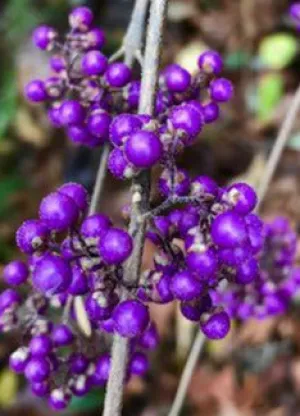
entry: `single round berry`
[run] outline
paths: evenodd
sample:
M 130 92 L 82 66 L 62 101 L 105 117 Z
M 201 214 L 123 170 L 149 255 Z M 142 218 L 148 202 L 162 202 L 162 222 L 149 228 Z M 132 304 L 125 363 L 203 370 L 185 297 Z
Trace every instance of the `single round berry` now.
M 92 380 L 94 384 L 100 386 L 104 384 L 108 381 L 111 364 L 111 358 L 109 354 L 105 353 L 100 356 L 96 362 L 96 368 L 94 373 L 92 377 Z
M 46 335 L 39 335 L 32 338 L 29 344 L 29 349 L 31 356 L 38 357 L 44 357 L 48 355 L 49 355 L 52 350 L 52 342 L 50 338 Z
M 121 229 L 115 228 L 110 228 L 100 241 L 99 250 L 102 257 L 105 263 L 110 265 L 115 264 L 119 264 L 125 261 L 129 257 L 131 253 L 133 248 L 133 244 L 132 239 L 129 234 L 125 231 Z
M 71 27 L 72 28 L 83 32 L 87 30 L 91 27 L 93 20 L 93 14 L 91 10 L 89 8 L 85 7 L 78 7 L 74 9 L 73 9 L 69 16 L 69 23 Z
M 69 363 L 71 372 L 77 374 L 84 374 L 87 369 L 89 365 L 89 360 L 84 354 L 78 353 L 74 353 L 69 356 Z
M 202 314 L 205 312 L 209 311 L 212 305 L 212 301 L 210 296 L 209 295 L 205 295 L 198 300 L 186 302 L 181 302 L 180 307 L 181 312 L 185 318 L 189 320 L 194 322 L 198 322 L 200 319 Z
M 31 384 L 31 390 L 34 395 L 38 397 L 44 397 L 48 395 L 50 391 L 50 385 L 48 381 L 44 381 L 42 382 L 36 382 Z
M 62 258 L 51 254 L 47 254 L 39 261 L 33 271 L 32 278 L 32 282 L 35 288 L 42 293 L 48 296 L 56 294 L 63 292 L 68 289 L 71 283 L 72 278 L 72 274 L 71 269 L 68 263 Z
M 79 212 L 78 208 L 74 200 L 68 196 L 62 193 L 58 192 L 54 192 L 45 197 L 42 201 L 40 205 L 39 215 L 46 225 L 50 230 L 61 231 L 67 230 L 67 229 L 75 224 L 78 218 Z
M 204 118 L 204 122 L 207 124 L 213 123 L 215 121 L 219 118 L 220 112 L 219 106 L 215 103 L 213 102 L 211 102 L 207 104 L 202 106 L 202 114 Z
M 108 163 L 108 168 L 112 175 L 119 179 L 128 179 L 132 177 L 134 173 L 135 172 L 133 167 L 128 161 L 125 157 L 123 151 L 119 149 L 113 149 L 110 154 L 109 156 Z
M 140 119 L 136 115 L 130 114 L 122 114 L 115 117 L 112 122 L 110 126 L 110 140 L 113 145 L 118 147 L 123 145 L 126 138 L 131 134 L 135 132 L 142 127 L 142 123 Z
M 198 60 L 198 63 L 199 69 L 203 71 L 208 74 L 218 75 L 222 72 L 223 66 L 223 61 L 221 57 L 217 52 L 210 50 L 201 54 Z
M 43 222 L 39 220 L 27 220 L 20 226 L 16 233 L 16 243 L 20 250 L 27 254 L 31 254 L 35 251 L 42 248 L 47 240 L 49 236 L 49 230 Z
M 84 109 L 81 104 L 77 101 L 73 100 L 66 100 L 61 104 L 60 109 L 60 118 L 62 125 L 66 126 L 79 125 L 84 121 L 85 113 Z
M 20 374 L 24 372 L 29 359 L 29 351 L 27 347 L 20 347 L 11 354 L 9 360 L 9 365 L 11 369 L 15 372 Z
M 214 243 L 224 248 L 233 248 L 242 245 L 246 242 L 247 236 L 246 227 L 245 222 L 241 216 L 232 212 L 226 212 L 217 216 L 214 220 L 211 227 L 211 235 Z
M 204 197 L 208 195 L 208 196 L 215 197 L 218 195 L 218 186 L 214 180 L 207 176 L 199 176 L 195 178 L 194 178 L 191 184 L 191 195 L 193 196 L 200 197 Z
M 219 102 L 226 102 L 230 100 L 232 98 L 233 94 L 233 87 L 232 83 L 228 80 L 224 78 L 220 78 L 212 81 L 210 85 L 210 95 L 212 100 Z
M 172 124 L 174 128 L 182 130 L 192 138 L 199 134 L 202 128 L 203 122 L 203 117 L 201 113 L 192 106 L 187 104 L 183 104 L 179 106 L 174 108 L 171 114 L 170 119 Z
M 32 38 L 34 45 L 40 49 L 45 50 L 50 48 L 53 44 L 53 42 L 57 35 L 54 29 L 48 26 L 44 25 L 36 28 L 33 33 Z
M 25 92 L 25 96 L 29 101 L 38 103 L 47 100 L 48 96 L 45 86 L 44 82 L 40 80 L 33 80 L 27 84 L 24 91 Z
M 30 359 L 26 366 L 25 371 L 25 377 L 31 382 L 42 382 L 46 380 L 49 376 L 51 370 L 50 363 L 47 359 L 40 357 L 35 357 L 31 359 Z
M 50 406 L 56 411 L 60 411 L 66 409 L 71 399 L 71 395 L 66 391 L 65 392 L 63 388 L 57 388 L 53 390 L 50 393 L 48 401 Z
M 217 271 L 218 261 L 216 253 L 213 249 L 205 249 L 195 250 L 189 252 L 186 258 L 186 262 L 187 266 L 191 273 L 195 273 L 195 274 L 200 280 L 205 279 L 211 276 Z
M 225 337 L 228 333 L 230 329 L 230 319 L 227 313 L 223 311 L 219 312 L 212 315 L 205 321 L 201 322 L 200 326 L 203 333 L 210 339 L 221 339 Z
M 113 319 L 115 323 L 115 329 L 120 335 L 124 337 L 131 338 L 141 335 L 144 330 L 145 330 L 149 323 L 149 311 L 147 306 L 136 300 L 128 300 L 119 303 L 114 310 L 113 315 Z
M 98 111 L 95 111 L 88 117 L 87 122 L 87 126 L 89 133 L 96 137 L 100 138 L 104 141 L 108 140 L 109 134 L 109 129 L 111 121 L 111 117 L 106 111 L 100 110 L 96 110 Z
M 0 295 L 0 313 L 2 313 L 6 310 L 13 307 L 18 304 L 20 303 L 21 299 L 20 295 L 14 290 L 12 289 L 5 289 Z
M 89 216 L 82 222 L 80 230 L 81 235 L 86 239 L 97 239 L 97 240 L 105 235 L 108 230 L 111 226 L 112 225 L 110 220 L 106 215 L 102 214 L 94 214 Z
M 289 11 L 291 17 L 298 23 L 299 23 L 300 19 L 300 3 L 298 2 L 291 5 Z
M 95 28 L 86 33 L 85 38 L 85 43 L 87 47 L 87 48 L 91 48 L 100 49 L 104 46 L 105 42 L 106 41 L 104 31 L 98 28 Z
M 168 303 L 174 300 L 174 298 L 173 294 L 171 290 L 171 285 L 172 277 L 166 273 L 162 275 L 158 281 L 155 286 L 159 299 L 158 298 L 159 303 L 164 304 Z
M 61 73 L 62 71 L 66 70 L 67 65 L 65 60 L 63 56 L 57 55 L 55 55 L 50 58 L 50 67 L 53 71 L 57 73 Z
M 83 295 L 87 293 L 88 291 L 88 283 L 87 276 L 84 272 L 81 267 L 76 264 L 72 266 L 72 281 L 68 289 L 68 293 L 74 296 Z
M 70 328 L 67 325 L 63 324 L 58 324 L 53 328 L 51 336 L 54 346 L 59 347 L 67 346 L 73 343 L 74 339 L 74 335 Z
M 173 93 L 184 92 L 188 89 L 191 83 L 191 76 L 188 71 L 181 67 L 181 66 L 177 64 L 173 64 L 169 66 L 168 66 L 164 72 L 164 77 L 166 85 L 169 91 Z
M 240 284 L 247 284 L 252 282 L 257 276 L 259 271 L 259 267 L 257 262 L 255 258 L 251 258 L 246 261 L 240 264 L 237 270 L 235 281 Z
M 142 376 L 148 371 L 149 367 L 149 362 L 147 357 L 144 353 L 140 352 L 135 352 L 132 356 L 130 361 L 129 364 L 129 373 L 134 375 L 141 376 Z
M 98 291 L 100 292 L 95 292 L 87 297 L 85 301 L 85 308 L 91 321 L 98 323 L 99 321 L 106 320 L 110 318 L 115 305 L 118 300 L 118 296 L 106 295 L 105 293 Z
M 67 134 L 69 138 L 73 143 L 82 145 L 93 148 L 101 144 L 102 144 L 102 140 L 99 141 L 98 139 L 90 134 L 86 126 L 72 126 L 67 129 Z
M 123 87 L 131 80 L 131 70 L 126 64 L 118 62 L 117 63 L 113 63 L 108 66 L 106 73 L 106 79 L 108 83 L 111 87 L 114 87 L 118 88 Z
M 252 187 L 245 183 L 237 183 L 229 187 L 228 192 L 228 196 L 229 200 L 233 205 L 234 211 L 240 214 L 244 215 L 250 213 L 254 209 L 257 202 L 257 197 L 255 192 Z
M 48 109 L 47 113 L 48 119 L 53 126 L 57 128 L 63 127 L 62 126 L 60 116 L 60 104 L 55 103 Z
M 141 84 L 140 81 L 132 81 L 127 85 L 126 89 L 123 94 L 129 108 L 129 109 L 134 110 L 138 108 L 139 101 L 140 97 Z
M 82 57 L 81 64 L 81 68 L 83 73 L 88 76 L 101 75 L 105 72 L 108 64 L 108 61 L 106 57 L 99 51 L 93 50 L 88 52 Z
M 172 279 L 171 284 L 171 290 L 175 298 L 182 301 L 187 301 L 195 299 L 199 297 L 203 292 L 203 286 L 198 279 L 196 279 L 189 271 L 185 270 L 175 274 Z
M 135 167 L 140 168 L 149 168 L 156 164 L 160 160 L 162 156 L 163 150 L 162 145 L 159 138 L 155 133 L 148 131 L 139 131 L 129 136 L 128 140 L 125 144 L 125 154 L 128 159 Z
M 159 179 L 158 184 L 158 188 L 161 194 L 166 197 L 170 196 L 171 194 L 179 196 L 183 196 L 187 195 L 190 189 L 190 181 L 188 173 L 185 169 L 176 169 L 174 173 L 173 180 L 172 182 L 172 177 L 171 173 L 169 169 L 164 169 Z M 173 184 L 173 189 L 172 187 Z
M 10 285 L 14 285 L 17 286 L 22 284 L 26 282 L 28 277 L 29 273 L 27 265 L 23 262 L 18 260 L 10 262 L 4 269 L 3 272 L 3 277 L 6 283 Z
M 70 182 L 63 185 L 57 189 L 58 192 L 68 196 L 69 197 L 73 200 L 79 209 L 83 212 L 87 209 L 89 201 L 88 193 L 86 189 L 81 185 L 77 183 Z
M 149 326 L 143 333 L 139 339 L 139 345 L 143 348 L 148 350 L 152 350 L 156 348 L 159 342 L 159 335 L 156 327 L 154 323 L 151 323 Z

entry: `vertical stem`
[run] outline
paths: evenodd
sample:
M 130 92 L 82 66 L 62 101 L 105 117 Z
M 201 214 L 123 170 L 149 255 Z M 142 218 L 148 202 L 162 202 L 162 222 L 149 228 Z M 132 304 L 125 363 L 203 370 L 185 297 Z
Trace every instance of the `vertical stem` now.
M 159 67 L 160 48 L 165 14 L 168 0 L 152 0 L 146 42 L 141 89 L 141 95 L 139 107 L 139 113 L 153 115 L 155 101 Z M 150 194 L 150 172 L 143 172 L 134 179 L 132 187 L 132 210 L 129 231 L 134 238 L 134 249 L 131 257 L 128 261 L 125 267 L 125 280 L 132 282 L 136 282 L 139 278 L 145 235 L 145 222 L 142 217 L 144 213 L 148 210 Z M 111 368 L 106 393 L 103 416 L 116 416 L 120 415 L 122 404 L 124 383 L 128 357 L 128 340 L 116 334 L 114 338 L 111 357 Z M 122 300 L 127 299 L 127 293 L 123 293 Z
M 110 148 L 108 143 L 106 143 L 103 147 L 103 148 L 98 169 L 95 183 L 92 196 L 90 205 L 88 215 L 91 215 L 95 213 L 101 197 L 102 192 L 106 174 L 107 162 Z
M 205 341 L 205 337 L 203 333 L 199 331 L 193 343 L 181 377 L 179 385 L 177 390 L 175 399 L 173 402 L 172 407 L 168 415 L 169 416 L 178 416 L 181 410 L 186 394 L 194 369 L 196 365 Z
M 268 161 L 266 165 L 265 170 L 262 175 L 262 179 L 257 191 L 258 199 L 258 203 L 256 208 L 257 212 L 263 200 L 272 179 L 281 156 L 283 150 L 289 138 L 298 112 L 300 107 L 300 86 L 299 86 L 294 96 L 292 104 L 289 108 L 288 112 L 279 132 L 277 137 Z

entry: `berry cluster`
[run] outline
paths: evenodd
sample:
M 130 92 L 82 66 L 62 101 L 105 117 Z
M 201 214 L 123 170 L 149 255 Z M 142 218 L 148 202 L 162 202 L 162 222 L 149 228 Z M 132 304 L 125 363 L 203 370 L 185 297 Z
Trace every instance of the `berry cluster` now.
M 10 367 L 18 373 L 23 373 L 30 383 L 34 394 L 48 398 L 52 408 L 59 410 L 65 408 L 68 404 L 72 395 L 81 396 L 85 394 L 94 386 L 101 386 L 107 381 L 110 367 L 110 356 L 108 352 L 110 345 L 110 334 L 116 332 L 131 339 L 131 349 L 128 367 L 128 379 L 132 374 L 143 375 L 148 367 L 148 360 L 143 350 L 154 349 L 158 341 L 158 336 L 154 324 L 150 322 L 148 307 L 137 299 L 135 295 L 136 289 L 129 286 L 124 282 L 122 265 L 130 255 L 133 247 L 132 239 L 126 231 L 114 227 L 106 215 L 96 214 L 84 217 L 88 204 L 88 196 L 86 191 L 80 184 L 69 183 L 62 186 L 41 201 L 38 219 L 25 221 L 17 231 L 16 236 L 17 245 L 23 253 L 27 255 L 27 262 L 17 260 L 10 263 L 5 267 L 3 274 L 5 282 L 13 287 L 2 292 L 0 296 L 0 325 L 3 332 L 18 329 L 22 335 L 21 346 L 10 357 Z M 88 339 L 83 335 L 77 325 L 77 318 L 73 300 L 82 295 L 87 314 L 92 326 L 92 334 Z M 28 295 L 24 298 L 18 288 L 23 285 L 27 286 Z M 120 301 L 123 290 L 129 291 L 129 300 Z
M 257 256 L 260 268 L 260 272 L 256 274 L 255 279 L 251 281 L 249 285 L 242 286 L 235 284 L 231 284 L 224 293 L 218 293 L 215 298 L 216 301 L 221 302 L 232 317 L 236 317 L 243 320 L 252 317 L 260 319 L 270 316 L 281 314 L 286 311 L 293 297 L 300 287 L 300 269 L 294 266 L 295 261 L 297 237 L 286 219 L 281 217 L 277 217 L 271 223 L 265 224 L 263 232 L 265 234 L 263 247 Z
M 242 287 L 255 279 L 259 270 L 256 255 L 261 249 L 263 242 L 261 231 L 261 220 L 251 212 L 256 206 L 256 195 L 251 187 L 243 183 L 238 183 L 227 188 L 220 188 L 210 177 L 200 176 L 191 181 L 185 175 L 185 196 L 173 196 L 174 203 L 187 202 L 185 208 L 181 209 L 175 208 L 169 210 L 168 214 L 154 217 L 147 237 L 158 247 L 158 251 L 154 258 L 155 266 L 153 270 L 149 270 L 144 273 L 144 279 L 148 284 L 148 288 L 140 288 L 139 293 L 140 299 L 163 303 L 178 300 L 181 306 L 181 312 L 186 318 L 200 323 L 200 327 L 207 337 L 213 339 L 224 338 L 230 329 L 230 320 L 221 303 L 215 302 L 213 294 L 220 286 L 221 281 L 233 282 Z
M 114 148 L 111 153 L 108 166 L 114 176 L 122 179 L 131 177 L 142 169 L 149 168 L 159 162 L 167 165 L 176 153 L 194 142 L 204 124 L 213 122 L 219 117 L 219 104 L 230 100 L 233 94 L 233 86 L 229 80 L 219 77 L 223 68 L 223 61 L 217 52 L 208 51 L 200 55 L 198 62 L 199 72 L 192 77 L 190 73 L 179 65 L 173 64 L 164 69 L 160 75 L 155 107 L 155 119 L 137 114 L 141 85 L 140 80 L 133 80 L 131 69 L 122 62 L 112 62 L 100 51 L 106 41 L 101 29 L 93 27 L 93 14 L 87 7 L 80 7 L 73 10 L 69 16 L 70 30 L 62 41 L 55 30 L 47 26 L 38 27 L 33 34 L 33 43 L 42 50 L 56 50 L 56 54 L 50 58 L 50 66 L 53 74 L 45 80 L 33 80 L 25 88 L 25 96 L 32 102 L 47 102 L 49 106 L 48 115 L 53 126 L 66 128 L 68 137 L 75 143 L 91 147 L 95 147 L 109 141 Z

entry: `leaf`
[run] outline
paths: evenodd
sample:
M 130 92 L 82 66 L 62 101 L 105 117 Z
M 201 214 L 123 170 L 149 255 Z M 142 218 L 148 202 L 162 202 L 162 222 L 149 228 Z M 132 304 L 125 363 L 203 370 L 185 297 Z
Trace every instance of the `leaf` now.
M 8 369 L 6 367 L 0 374 L 0 389 L 1 393 L 0 398 L 0 405 L 6 407 L 4 406 L 8 406 L 14 401 L 18 388 L 18 379 L 17 375 Z
M 100 409 L 104 402 L 104 389 L 102 390 L 93 390 L 83 397 L 82 398 L 74 396 L 68 408 L 68 410 L 70 410 L 76 412 L 85 412 L 90 411 L 96 409 Z
M 279 73 L 267 73 L 262 76 L 259 80 L 257 92 L 257 116 L 260 121 L 265 121 L 272 117 L 272 113 L 279 103 L 283 95 L 284 91 L 284 87 L 282 75 Z
M 297 39 L 293 35 L 284 33 L 277 33 L 272 35 L 265 37 L 262 41 L 259 46 L 259 57 L 263 65 L 269 68 L 276 69 L 281 69 L 285 67 L 291 63 L 295 56 L 298 50 L 298 46 Z

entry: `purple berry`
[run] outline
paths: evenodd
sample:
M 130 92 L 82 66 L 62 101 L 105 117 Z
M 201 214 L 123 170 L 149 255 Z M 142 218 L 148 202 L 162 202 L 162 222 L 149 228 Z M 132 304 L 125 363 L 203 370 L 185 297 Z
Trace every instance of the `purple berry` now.
M 162 145 L 159 138 L 155 133 L 148 131 L 139 131 L 129 136 L 129 138 L 125 144 L 125 154 L 128 159 L 135 167 L 140 168 L 149 168 L 156 164 L 160 160 L 162 156 L 163 150 Z
M 48 96 L 45 86 L 44 82 L 40 80 L 33 80 L 27 84 L 24 91 L 26 97 L 29 101 L 38 103 L 47 100 Z
M 187 104 L 182 104 L 181 106 L 175 107 L 171 114 L 170 119 L 172 124 L 175 129 L 183 130 L 186 134 L 193 138 L 200 133 L 203 123 L 203 118 L 202 114 L 197 111 L 194 107 Z
M 73 100 L 66 100 L 61 104 L 60 109 L 60 118 L 62 125 L 67 126 L 79 125 L 84 121 L 85 113 L 84 109 L 81 104 L 77 101 Z
M 191 83 L 191 76 L 188 71 L 181 67 L 181 66 L 177 64 L 173 64 L 169 66 L 168 66 L 164 72 L 164 77 L 166 85 L 169 91 L 173 93 L 174 92 L 180 92 L 178 93 L 184 92 L 188 89 Z
M 105 111 L 101 110 L 96 110 L 98 111 L 95 111 L 88 117 L 87 122 L 87 127 L 89 132 L 94 136 L 102 139 L 104 141 L 103 142 L 107 140 L 109 136 L 109 128 L 111 120 L 111 116 Z
M 44 357 L 48 355 L 49 355 L 52 350 L 52 343 L 50 338 L 46 335 L 39 335 L 32 338 L 29 344 L 29 349 L 31 356 L 38 357 Z
M 17 286 L 22 284 L 26 282 L 29 274 L 28 268 L 26 264 L 24 262 L 16 260 L 11 262 L 4 268 L 3 273 L 3 277 L 6 283 L 10 285 L 14 285 Z
M 154 323 L 151 323 L 149 326 L 143 333 L 139 339 L 139 345 L 143 348 L 149 350 L 154 350 L 157 346 L 159 342 L 159 335 L 156 327 Z
M 5 289 L 0 295 L 0 313 L 2 313 L 6 310 L 20 303 L 21 299 L 20 295 L 14 290 L 12 289 Z
M 195 299 L 199 297 L 203 292 L 203 286 L 198 279 L 197 279 L 188 271 L 184 270 L 175 274 L 171 282 L 171 290 L 175 298 L 182 301 L 187 301 Z
M 116 149 L 112 150 L 109 156 L 108 164 L 108 168 L 112 174 L 114 176 L 119 179 L 124 179 L 128 178 L 128 179 L 132 177 L 135 171 L 133 167 L 127 160 L 124 155 L 123 151 L 119 149 Z
M 57 35 L 54 29 L 48 26 L 44 25 L 39 27 L 38 27 L 34 30 L 32 38 L 34 45 L 40 49 L 45 50 L 46 50 L 52 47 L 54 39 L 55 39 Z
M 101 75 L 105 72 L 108 64 L 108 60 L 107 59 L 100 51 L 93 50 L 88 52 L 82 57 L 81 64 L 81 68 L 83 73 L 88 76 Z
M 114 307 L 118 300 L 117 296 L 107 295 L 102 292 L 94 292 L 93 294 L 88 296 L 85 301 L 85 307 L 88 314 L 90 318 L 93 322 L 96 322 L 109 319 Z
M 9 365 L 11 369 L 15 372 L 20 374 L 24 372 L 29 359 L 29 351 L 27 347 L 19 347 L 18 349 L 13 352 L 10 356 L 9 361 Z
M 194 250 L 189 252 L 186 258 L 186 262 L 187 266 L 191 273 L 195 273 L 201 280 L 207 278 L 211 276 L 216 272 L 218 264 L 216 253 L 213 249 L 207 248 L 202 248 L 199 250 Z
M 116 62 L 118 63 L 113 63 L 108 66 L 106 73 L 106 79 L 108 83 L 111 87 L 114 87 L 118 88 L 123 87 L 131 80 L 131 71 L 129 67 L 125 64 L 120 62 Z
M 300 19 L 300 4 L 298 1 L 290 6 L 289 12 L 291 17 L 298 23 L 299 23 Z
M 230 100 L 232 98 L 233 94 L 233 87 L 232 83 L 228 80 L 224 78 L 220 78 L 212 81 L 210 85 L 210 95 L 212 100 L 219 102 L 226 102 Z
M 35 357 L 31 359 L 30 359 L 26 366 L 25 371 L 25 377 L 31 382 L 43 382 L 49 377 L 51 369 L 49 361 L 47 359 L 40 357 Z
M 50 67 L 53 71 L 57 73 L 61 73 L 62 71 L 66 70 L 66 62 L 63 56 L 57 55 L 55 55 L 50 58 Z
M 228 333 L 230 329 L 230 319 L 227 313 L 223 311 L 221 311 L 209 316 L 205 321 L 201 322 L 200 326 L 203 333 L 210 339 L 221 339 L 225 337 Z
M 73 143 L 82 145 L 93 148 L 101 144 L 102 144 L 102 140 L 99 141 L 99 140 L 90 134 L 85 126 L 72 126 L 67 129 L 67 134 L 69 138 Z
M 67 229 L 75 224 L 78 218 L 79 212 L 78 208 L 74 200 L 68 196 L 62 193 L 58 192 L 54 192 L 43 198 L 40 206 L 39 215 L 49 229 L 57 231 L 63 231 Z
M 115 264 L 119 264 L 125 261 L 129 257 L 131 253 L 133 248 L 133 244 L 132 239 L 129 234 L 125 231 L 121 229 L 115 228 L 110 228 L 100 241 L 99 250 L 102 257 L 105 263 L 109 265 Z
M 86 239 L 98 239 L 96 240 L 97 242 L 99 238 L 103 237 L 111 226 L 112 225 L 110 220 L 106 215 L 102 214 L 95 214 L 88 216 L 82 223 L 80 230 L 81 235 Z
M 93 21 L 93 14 L 91 10 L 89 8 L 85 7 L 78 7 L 74 9 L 73 9 L 69 16 L 69 23 L 72 29 L 75 29 L 84 32 L 88 30 L 91 26 Z
M 210 50 L 205 52 L 201 54 L 198 60 L 198 63 L 199 69 L 203 71 L 208 74 L 218 75 L 222 72 L 223 66 L 223 61 L 219 53 Z
M 245 243 L 247 236 L 246 227 L 245 222 L 241 216 L 232 212 L 226 212 L 217 216 L 214 220 L 211 227 L 211 235 L 214 242 L 216 244 L 223 248 L 234 248 Z
M 124 140 L 131 134 L 135 132 L 142 127 L 142 123 L 140 119 L 136 115 L 128 114 L 122 114 L 115 117 L 112 122 L 110 126 L 110 140 L 113 145 L 118 147 L 124 145 Z
M 86 189 L 81 185 L 77 183 L 70 182 L 63 185 L 57 189 L 58 192 L 63 194 L 66 195 L 72 199 L 80 210 L 84 212 L 87 209 L 89 200 L 88 193 Z
M 36 382 L 31 384 L 31 390 L 34 395 L 38 397 L 44 397 L 49 394 L 50 390 L 50 386 L 48 381 L 44 381 L 42 382 Z
M 68 289 L 71 283 L 72 278 L 72 274 L 71 269 L 68 263 L 62 258 L 51 254 L 47 254 L 38 262 L 33 272 L 32 277 L 32 282 L 35 288 L 42 293 L 46 295 L 52 295 L 57 294 L 63 292 Z
M 257 202 L 257 197 L 255 191 L 250 186 L 245 183 L 236 183 L 228 188 L 228 196 L 229 200 L 233 205 L 235 213 L 236 212 L 243 215 L 250 213 L 254 209 Z
M 129 370 L 130 374 L 136 375 L 138 376 L 142 376 L 148 371 L 149 367 L 149 362 L 147 357 L 144 353 L 140 352 L 135 352 L 132 356 L 130 361 L 129 364 Z
M 104 31 L 98 28 L 95 28 L 86 33 L 85 38 L 85 44 L 86 42 L 88 48 L 91 48 L 100 49 L 104 46 L 106 39 L 105 41 L 105 36 Z
M 115 323 L 115 328 L 118 333 L 123 337 L 132 338 L 141 335 L 144 330 L 145 330 L 149 323 L 149 312 L 148 307 L 143 304 L 139 301 L 135 300 L 128 300 L 119 303 L 114 310 L 113 315 L 113 319 Z
M 209 295 L 205 295 L 199 300 L 191 301 L 187 302 L 183 302 L 180 304 L 180 308 L 181 312 L 185 318 L 189 320 L 194 322 L 198 322 L 200 319 L 202 314 L 205 312 L 209 311 L 212 305 L 211 297 Z
M 203 176 L 199 176 L 195 178 L 194 178 L 191 184 L 191 194 L 192 196 L 201 197 L 205 196 L 208 194 L 213 197 L 216 197 L 218 194 L 218 187 L 215 181 L 210 178 L 211 177 Z
M 68 289 L 68 293 L 74 296 L 83 295 L 87 293 L 88 292 L 88 288 L 87 277 L 83 270 L 82 270 L 80 266 L 76 265 L 72 265 L 72 280 L 71 284 Z
M 53 328 L 51 336 L 54 344 L 54 346 L 58 347 L 67 346 L 73 343 L 74 339 L 74 337 L 73 333 L 69 327 L 67 325 L 63 324 L 58 324 Z
M 50 393 L 48 401 L 50 406 L 56 411 L 60 411 L 66 409 L 71 399 L 71 395 L 62 388 L 57 388 L 53 390 Z
M 219 107 L 216 103 L 212 102 L 202 106 L 202 113 L 204 118 L 204 122 L 207 124 L 213 123 L 215 121 L 219 118 L 220 112 Z
M 89 365 L 89 361 L 87 357 L 83 354 L 79 353 L 72 353 L 69 357 L 69 363 L 71 372 L 77 374 L 84 374 L 87 369 Z
M 92 377 L 92 380 L 94 384 L 100 386 L 104 384 L 108 381 L 111 364 L 111 358 L 109 354 L 105 353 L 100 356 L 96 362 L 96 367 L 95 372 Z
M 253 258 L 249 258 L 248 260 L 242 263 L 238 266 L 235 281 L 240 284 L 247 284 L 252 282 L 257 276 L 259 271 L 259 267 L 257 261 Z

